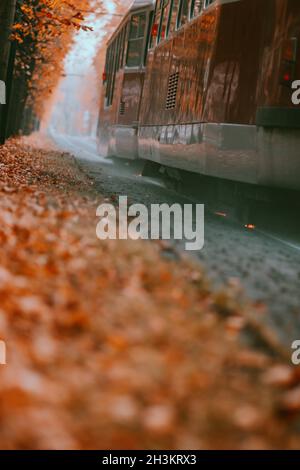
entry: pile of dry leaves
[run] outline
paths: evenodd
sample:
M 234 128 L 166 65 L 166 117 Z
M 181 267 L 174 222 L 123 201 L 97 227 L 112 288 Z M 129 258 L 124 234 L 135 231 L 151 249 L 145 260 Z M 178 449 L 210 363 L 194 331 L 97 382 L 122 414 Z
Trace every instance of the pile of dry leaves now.
M 102 199 L 94 191 L 92 182 L 82 174 L 71 157 L 52 150 L 41 150 L 29 146 L 20 141 L 10 141 L 0 152 L 0 338 L 7 343 L 7 365 L 0 367 L 0 447 L 7 449 L 67 448 L 72 449 L 97 448 L 299 448 L 300 372 L 279 361 L 278 356 L 246 347 L 240 339 L 240 331 L 247 327 L 252 309 L 248 304 L 242 307 L 233 285 L 221 293 L 213 293 L 200 269 L 185 260 L 171 262 L 162 256 L 164 248 L 160 243 L 116 241 L 99 242 L 96 237 L 96 207 Z

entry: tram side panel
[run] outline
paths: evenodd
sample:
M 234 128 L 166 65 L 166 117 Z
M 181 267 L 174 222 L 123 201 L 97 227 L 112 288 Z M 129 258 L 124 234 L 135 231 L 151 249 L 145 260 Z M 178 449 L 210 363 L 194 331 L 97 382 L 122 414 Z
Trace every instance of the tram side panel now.
M 134 159 L 138 158 L 138 139 L 137 135 L 138 131 L 138 123 L 140 108 L 140 104 L 144 81 L 144 71 L 139 69 L 124 73 L 122 85 L 118 98 L 117 97 L 118 105 L 116 123 L 112 128 L 111 133 L 112 151 L 113 155 L 122 158 Z
M 241 1 L 222 5 L 212 6 L 203 12 L 199 17 L 176 32 L 172 38 L 163 42 L 152 52 L 153 58 L 152 63 L 148 63 L 146 83 L 144 91 L 139 139 L 139 150 L 142 158 L 155 159 L 163 164 L 214 176 L 251 182 L 255 182 L 255 155 L 253 151 L 254 130 L 248 128 L 250 119 L 250 111 L 247 105 L 247 113 L 234 117 L 234 112 L 238 115 L 238 91 L 242 58 L 240 50 L 246 28 L 254 30 L 245 11 L 245 25 L 241 24 Z M 175 100 L 172 79 L 177 72 L 178 78 Z M 155 100 L 153 93 L 158 87 L 160 91 L 160 101 Z M 161 64 L 161 58 L 171 57 L 165 68 Z M 248 152 L 245 157 L 245 144 Z
M 279 78 L 281 64 L 279 58 L 286 38 L 292 35 L 299 35 L 299 3 L 294 0 L 281 0 L 277 2 L 270 0 L 242 0 L 237 2 L 212 5 L 197 18 L 175 33 L 173 37 L 159 44 L 149 55 L 141 110 L 139 134 L 139 154 L 141 158 L 157 161 L 163 164 L 207 175 L 255 184 L 265 184 L 286 187 L 299 188 L 299 160 L 296 155 L 296 147 L 299 132 L 285 127 L 279 131 L 275 125 L 268 128 L 259 120 L 263 107 L 273 106 L 274 100 L 271 96 L 280 97 L 280 107 L 291 107 L 290 91 L 284 91 Z M 174 78 L 178 73 L 178 83 Z
M 98 146 L 98 152 L 101 156 L 108 157 L 114 155 L 114 142 L 112 134 L 112 127 L 116 122 L 118 111 L 117 104 L 118 100 L 116 99 L 121 93 L 123 78 L 123 73 L 119 71 L 116 75 L 115 84 L 114 95 L 114 99 L 111 105 L 107 106 L 107 81 L 103 83 L 102 88 L 100 107 L 98 126 L 97 138 Z
M 257 105 L 256 90 L 264 39 L 264 23 L 263 19 L 266 15 L 266 3 L 259 0 L 244 0 L 225 4 L 220 7 L 214 50 L 210 66 L 208 84 L 202 112 L 200 118 L 203 123 L 203 145 L 206 157 L 205 166 L 205 174 L 212 176 L 253 184 L 258 184 L 257 173 L 259 155 L 257 148 L 257 131 L 255 122 Z
M 292 82 L 300 79 L 300 3 L 296 0 L 282 0 L 268 5 L 268 13 L 265 18 L 265 28 L 267 32 L 265 40 L 256 92 L 258 104 L 256 119 L 256 123 L 258 127 L 258 149 L 259 153 L 258 182 L 262 185 L 288 188 L 293 189 L 300 189 L 300 107 L 292 102 Z

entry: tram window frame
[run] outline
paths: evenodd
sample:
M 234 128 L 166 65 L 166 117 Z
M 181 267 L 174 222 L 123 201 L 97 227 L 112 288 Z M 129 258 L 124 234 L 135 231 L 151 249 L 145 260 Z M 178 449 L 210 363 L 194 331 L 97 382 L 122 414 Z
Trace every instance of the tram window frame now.
M 185 25 L 190 21 L 191 1 L 192 0 L 180 0 L 176 24 L 176 28 L 177 30 L 184 26 Z M 187 2 L 186 9 L 185 21 L 183 23 L 182 20 L 182 15 L 183 9 L 185 2 Z
M 191 0 L 190 11 L 190 20 L 194 20 L 193 19 L 198 17 L 203 11 L 206 8 L 207 0 Z M 197 13 L 195 13 L 195 7 L 199 8 Z
M 147 22 L 148 18 L 147 11 L 141 11 L 143 12 L 133 13 L 131 16 L 129 23 L 129 29 L 127 43 L 126 59 L 125 63 L 125 67 L 129 69 L 132 68 L 138 68 L 143 65 L 144 57 L 144 51 L 146 35 L 147 27 Z M 132 53 L 131 49 L 134 44 L 138 44 L 138 48 L 136 51 L 132 51 L 138 53 L 136 62 L 130 62 L 130 57 L 128 56 Z M 132 22 L 135 17 L 139 18 L 137 26 L 135 34 L 132 29 Z M 140 20 L 141 17 L 144 17 L 142 35 L 140 32 L 141 23 Z
M 150 30 L 149 46 L 148 47 L 149 50 L 155 48 L 158 43 L 158 36 L 160 23 L 161 15 L 160 17 L 161 9 L 161 5 L 163 0 L 157 0 L 154 11 L 153 12 L 152 22 Z M 153 33 L 156 32 L 156 34 Z
M 128 21 L 121 29 L 118 35 L 119 37 L 118 55 L 119 53 L 118 61 L 118 70 L 123 69 L 124 67 L 124 60 L 126 45 L 126 37 Z
M 160 19 L 158 32 L 157 39 L 157 44 L 158 44 L 168 38 L 168 28 L 170 12 L 172 3 L 171 0 L 162 0 L 160 6 Z M 164 34 L 162 37 L 162 29 L 164 23 Z
M 116 37 L 116 72 L 119 71 L 120 61 L 120 31 Z
M 175 32 L 198 16 L 207 8 L 213 4 L 216 0 L 188 0 L 186 19 L 184 23 L 181 23 L 181 14 L 184 0 L 157 0 L 155 8 L 152 12 L 152 17 L 149 25 L 149 29 L 147 41 L 147 51 L 153 49 L 164 40 L 169 38 L 170 35 Z M 162 13 L 165 8 L 169 8 L 168 15 L 168 19 L 166 24 L 165 37 L 161 39 L 161 29 L 164 18 Z M 196 2 L 201 2 L 201 8 L 196 15 L 194 12 L 196 4 Z M 154 36 L 154 26 L 156 30 L 156 34 Z M 163 5 L 167 2 L 165 6 Z
M 112 72 L 111 68 L 112 60 L 112 43 L 108 46 L 107 53 L 106 71 L 107 77 L 106 88 L 106 92 L 105 96 L 106 106 L 109 106 L 109 97 L 111 82 Z
M 207 8 L 213 4 L 214 2 L 215 4 L 215 0 L 204 0 L 204 5 L 203 9 Z
M 108 76 L 109 67 L 110 51 L 109 46 L 108 46 L 106 51 L 105 68 L 105 72 L 107 78 Z
M 167 30 L 167 37 L 171 36 L 169 35 L 177 31 L 177 21 L 180 4 L 180 0 L 171 0 L 169 15 L 168 25 Z
M 148 35 L 149 35 L 147 47 L 148 51 L 154 49 L 157 45 L 161 43 L 165 40 L 169 38 L 170 34 L 174 33 L 177 29 L 177 23 L 178 11 L 180 3 L 180 0 L 157 0 L 155 8 L 151 13 L 152 15 L 149 31 Z M 163 38 L 161 37 L 162 25 L 164 20 L 165 22 L 165 34 Z M 166 15 L 162 14 L 167 10 Z
M 122 62 L 121 67 L 123 70 L 126 66 L 126 64 L 128 45 L 128 38 L 130 23 L 130 18 L 123 27 L 124 35 L 124 39 L 122 55 Z
M 143 62 L 143 66 L 145 67 L 147 62 L 148 52 L 150 50 L 150 46 L 151 36 L 154 18 L 154 10 L 153 10 L 148 13 L 148 21 L 147 32 L 145 42 L 144 58 Z
M 109 71 L 106 92 L 106 106 L 108 107 L 112 105 L 114 96 L 115 82 L 116 75 L 117 69 L 117 36 L 110 45 L 111 50 L 110 51 L 110 58 Z
M 105 65 L 106 81 L 105 107 L 110 107 L 113 103 L 116 75 L 119 70 L 126 68 L 134 68 L 144 66 L 146 61 L 145 46 L 147 38 L 146 33 L 148 30 L 149 26 L 148 22 L 150 18 L 146 10 L 138 13 L 133 14 L 110 43 L 107 48 Z M 145 15 L 145 19 L 143 36 L 138 36 L 136 39 L 141 41 L 142 46 L 141 47 L 139 65 L 131 67 L 127 65 L 129 37 L 129 35 L 131 20 L 134 15 L 138 16 Z M 141 25 L 139 21 L 138 29 Z
M 107 56 L 107 72 L 106 91 L 105 98 L 106 102 L 106 106 L 108 106 L 108 102 L 110 86 L 111 74 L 111 69 L 112 51 L 112 45 L 111 43 L 108 47 Z
M 119 44 L 118 61 L 118 69 L 119 71 L 122 67 L 123 50 L 124 46 L 124 28 L 122 28 L 119 33 Z

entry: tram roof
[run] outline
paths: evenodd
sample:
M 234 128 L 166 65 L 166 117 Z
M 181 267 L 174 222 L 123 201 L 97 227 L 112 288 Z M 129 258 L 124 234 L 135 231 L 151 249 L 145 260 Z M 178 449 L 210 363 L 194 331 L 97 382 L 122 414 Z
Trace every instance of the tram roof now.
M 154 4 L 155 4 L 155 0 L 134 0 L 131 6 L 130 10 L 137 9 L 142 7 L 147 6 Z
M 156 0 L 134 0 L 131 6 L 120 23 L 115 30 L 109 39 L 107 43 L 108 46 L 116 36 L 123 24 L 127 17 L 132 11 L 137 10 L 140 8 L 147 7 L 156 5 L 155 4 Z

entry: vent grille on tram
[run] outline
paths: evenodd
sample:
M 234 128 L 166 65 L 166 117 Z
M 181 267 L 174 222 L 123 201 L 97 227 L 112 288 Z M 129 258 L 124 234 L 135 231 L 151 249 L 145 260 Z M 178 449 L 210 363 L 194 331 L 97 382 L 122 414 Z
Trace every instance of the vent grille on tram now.
M 119 113 L 121 116 L 125 115 L 125 101 L 123 100 L 121 100 L 120 103 Z
M 165 107 L 167 110 L 174 109 L 176 105 L 177 92 L 178 88 L 179 76 L 179 72 L 175 72 L 177 73 L 174 73 L 169 76 L 168 89 L 166 101 L 166 105 Z

